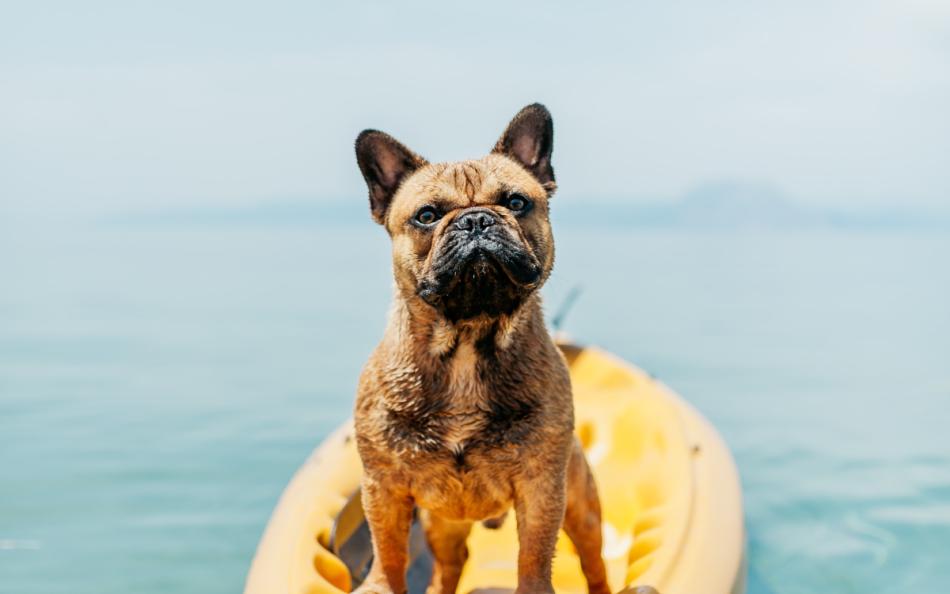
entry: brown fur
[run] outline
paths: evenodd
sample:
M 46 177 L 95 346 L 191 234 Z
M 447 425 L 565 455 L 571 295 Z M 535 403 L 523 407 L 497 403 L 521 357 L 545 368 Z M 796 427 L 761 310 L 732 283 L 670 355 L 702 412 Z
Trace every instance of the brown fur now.
M 473 521 L 499 522 L 514 507 L 519 534 L 518 594 L 552 592 L 551 563 L 558 530 L 563 527 L 576 546 L 592 594 L 608 593 L 601 551 L 600 509 L 595 484 L 573 432 L 573 401 L 566 363 L 545 328 L 537 290 L 551 272 L 555 249 L 548 217 L 548 201 L 555 188 L 550 159 L 552 132 L 548 110 L 535 104 L 519 112 L 491 154 L 479 160 L 431 165 L 382 132 L 365 131 L 357 141 L 357 158 L 369 186 L 372 216 L 391 234 L 396 292 L 386 333 L 366 365 L 360 379 L 355 410 L 356 439 L 364 466 L 363 501 L 373 537 L 375 561 L 360 592 L 403 594 L 406 590 L 407 539 L 414 506 L 419 506 L 436 563 L 429 594 L 454 594 L 467 554 L 465 541 Z M 495 268 L 483 267 L 494 284 L 488 299 L 498 299 L 501 313 L 454 314 L 448 298 L 425 299 L 420 296 L 458 237 L 459 216 L 482 211 L 498 226 L 492 229 L 520 268 L 506 277 Z M 428 229 L 412 223 L 421 206 L 437 205 L 442 218 Z M 502 203 L 512 192 L 529 199 L 533 206 L 528 212 L 514 213 Z M 474 266 L 472 279 L 483 270 Z

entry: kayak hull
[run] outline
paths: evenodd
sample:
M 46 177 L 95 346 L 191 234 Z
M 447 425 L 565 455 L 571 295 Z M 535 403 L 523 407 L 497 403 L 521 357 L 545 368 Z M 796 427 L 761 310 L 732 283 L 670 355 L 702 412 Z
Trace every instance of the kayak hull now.
M 561 345 L 569 365 L 575 397 L 576 429 L 595 476 L 601 498 L 604 520 L 604 555 L 612 591 L 648 584 L 664 594 L 739 594 L 745 590 L 745 539 L 739 478 L 731 454 L 716 430 L 692 407 L 670 389 L 633 366 L 599 349 Z M 343 509 L 359 487 L 361 468 L 350 421 L 331 434 L 299 469 L 283 493 L 260 542 L 246 582 L 245 594 L 337 594 L 350 591 L 353 584 L 350 568 L 333 553 L 334 525 Z M 517 538 L 515 522 L 509 521 L 495 531 L 476 525 L 469 539 L 469 557 L 458 592 L 512 589 L 516 583 Z M 553 566 L 554 585 L 557 592 L 582 594 L 587 591 L 576 554 L 562 531 Z

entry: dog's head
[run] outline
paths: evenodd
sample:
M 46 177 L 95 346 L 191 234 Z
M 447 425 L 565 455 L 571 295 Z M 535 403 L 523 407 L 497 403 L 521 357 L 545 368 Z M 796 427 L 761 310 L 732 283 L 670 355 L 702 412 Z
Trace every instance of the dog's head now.
M 385 133 L 373 130 L 363 131 L 356 140 L 357 161 L 369 188 L 371 216 L 386 228 L 392 239 L 395 278 L 398 289 L 405 299 L 422 299 L 451 322 L 485 317 L 492 318 L 513 313 L 547 278 L 553 265 L 554 251 L 547 204 L 556 187 L 551 162 L 553 127 L 549 111 L 539 103 L 524 108 L 515 116 L 489 155 L 477 160 L 431 164 Z

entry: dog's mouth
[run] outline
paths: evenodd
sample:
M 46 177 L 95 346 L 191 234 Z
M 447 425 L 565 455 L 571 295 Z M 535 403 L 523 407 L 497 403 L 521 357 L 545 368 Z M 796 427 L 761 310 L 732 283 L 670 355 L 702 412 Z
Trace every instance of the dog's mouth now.
M 496 225 L 476 234 L 456 232 L 446 233 L 436 245 L 429 269 L 418 286 L 418 296 L 441 311 L 448 319 L 455 321 L 473 318 L 484 315 L 495 317 L 513 313 L 529 294 L 539 286 L 543 271 L 537 259 L 520 238 L 502 225 Z

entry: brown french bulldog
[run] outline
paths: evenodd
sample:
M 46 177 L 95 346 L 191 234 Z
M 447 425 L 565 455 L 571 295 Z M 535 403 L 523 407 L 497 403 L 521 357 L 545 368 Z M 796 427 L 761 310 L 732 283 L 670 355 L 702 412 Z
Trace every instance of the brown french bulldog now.
M 547 108 L 533 103 L 516 115 L 490 154 L 478 160 L 431 164 L 382 131 L 366 130 L 356 140 L 357 161 L 368 186 L 372 217 L 391 235 L 396 293 L 386 333 L 367 363 L 360 379 L 355 410 L 356 438 L 363 465 L 362 496 L 373 539 L 374 558 L 369 575 L 357 591 L 381 594 L 406 593 L 407 541 L 415 505 L 419 509 L 436 566 L 427 594 L 454 594 L 467 556 L 466 539 L 475 520 L 498 526 L 511 507 L 515 510 L 519 542 L 517 594 L 552 593 L 551 566 L 558 530 L 563 527 L 577 549 L 591 594 L 609 593 L 602 556 L 601 513 L 596 486 L 578 441 L 573 437 L 574 417 L 571 384 L 565 360 L 545 328 L 538 291 L 553 269 L 554 247 L 547 205 L 556 188 L 551 159 L 554 126 Z

